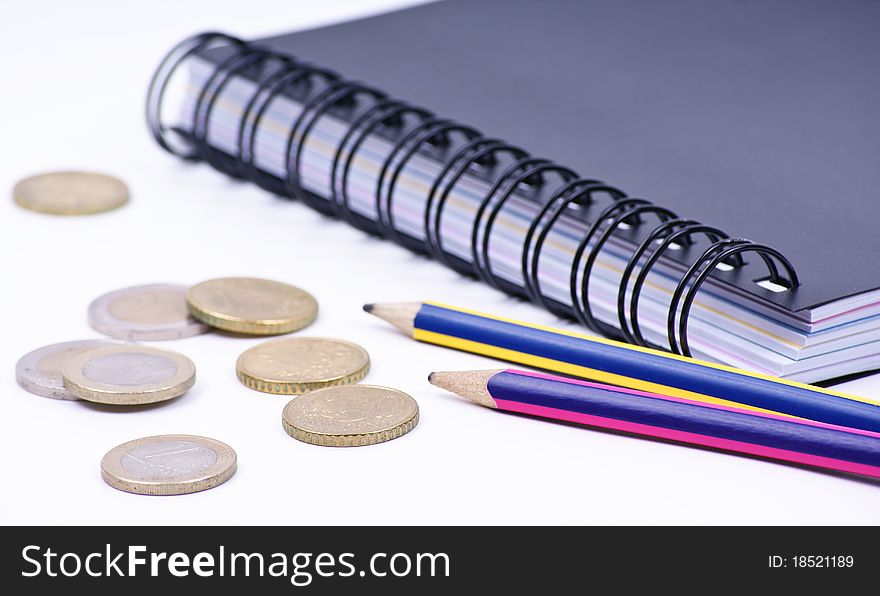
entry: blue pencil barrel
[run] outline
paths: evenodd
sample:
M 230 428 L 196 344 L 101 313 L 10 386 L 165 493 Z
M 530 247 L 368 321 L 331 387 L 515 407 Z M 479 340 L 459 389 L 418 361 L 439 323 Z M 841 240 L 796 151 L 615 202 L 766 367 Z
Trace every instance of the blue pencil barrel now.
M 880 466 L 880 438 L 861 434 L 753 414 L 630 393 L 611 387 L 596 387 L 578 384 L 562 378 L 554 380 L 509 371 L 496 374 L 488 381 L 488 390 L 494 398 L 560 410 L 723 439 L 872 466 Z
M 432 305 L 424 304 L 416 317 L 415 325 L 420 329 L 532 355 L 650 382 L 821 422 L 880 432 L 880 406 L 774 381 L 669 357 L 658 351 L 646 352 L 632 349 L 622 344 L 612 344 L 574 337 Z

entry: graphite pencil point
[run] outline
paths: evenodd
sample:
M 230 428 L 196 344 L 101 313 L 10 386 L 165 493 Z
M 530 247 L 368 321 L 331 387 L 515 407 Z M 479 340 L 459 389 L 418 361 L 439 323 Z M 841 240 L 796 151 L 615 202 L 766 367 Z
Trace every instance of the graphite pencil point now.
M 414 322 L 417 315 L 423 304 L 415 301 L 408 303 L 378 303 L 368 304 L 363 307 L 365 311 L 395 326 L 409 336 L 412 337 L 414 332 Z

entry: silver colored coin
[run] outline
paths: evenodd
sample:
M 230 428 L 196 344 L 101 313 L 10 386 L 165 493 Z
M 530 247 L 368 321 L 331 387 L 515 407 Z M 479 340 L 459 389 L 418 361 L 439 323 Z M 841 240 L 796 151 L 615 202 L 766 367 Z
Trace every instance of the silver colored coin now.
M 16 379 L 21 387 L 33 394 L 54 399 L 69 400 L 75 400 L 79 399 L 64 387 L 62 372 L 64 366 L 71 359 L 88 350 L 116 345 L 115 342 L 100 340 L 80 340 L 48 345 L 28 353 L 19 360 L 16 365 Z
M 125 492 L 146 495 L 177 495 L 193 493 L 213 488 L 223 483 L 233 476 L 237 467 L 237 457 L 235 451 L 225 443 L 209 438 L 191 435 L 163 435 L 137 439 L 118 446 L 110 450 L 101 461 L 102 478 L 109 486 Z
M 195 367 L 190 359 L 178 353 L 137 345 L 119 345 L 87 351 L 69 360 L 62 370 L 65 388 L 78 398 L 98 403 L 121 405 L 138 405 L 158 402 L 178 397 L 187 391 L 195 383 Z
M 88 312 L 89 323 L 97 331 L 111 337 L 135 341 L 152 341 L 184 338 L 208 332 L 210 327 L 196 320 L 189 314 L 186 303 L 187 287 L 173 284 L 151 284 L 120 289 L 103 295 L 96 299 L 89 305 Z

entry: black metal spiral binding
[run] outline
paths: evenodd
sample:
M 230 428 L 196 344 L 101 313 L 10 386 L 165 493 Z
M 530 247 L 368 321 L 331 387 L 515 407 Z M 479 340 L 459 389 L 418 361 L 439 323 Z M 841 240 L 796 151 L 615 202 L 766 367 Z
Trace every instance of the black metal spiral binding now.
M 576 179 L 559 188 L 540 209 L 528 228 L 523 245 L 522 261 L 524 284 L 533 302 L 546 308 L 558 316 L 565 318 L 576 318 L 574 307 L 546 297 L 541 290 L 538 272 L 540 259 L 545 241 L 556 222 L 571 205 L 587 206 L 593 203 L 593 194 L 606 193 L 615 201 L 625 198 L 624 192 L 593 179 Z
M 292 85 L 306 78 L 313 67 L 287 59 L 282 64 L 280 68 L 262 81 L 246 106 L 242 114 L 237 137 L 237 148 L 242 176 L 249 179 L 262 188 L 278 194 L 283 194 L 285 187 L 279 178 L 265 174 L 256 165 L 255 147 L 256 141 L 256 133 L 268 108 L 279 94 Z
M 396 161 L 399 154 L 408 152 L 408 148 L 419 148 L 424 143 L 441 135 L 444 130 L 453 129 L 460 126 L 449 119 L 430 117 L 423 120 L 400 136 L 392 146 L 388 154 L 384 159 L 377 178 L 374 205 L 379 229 L 382 236 L 400 241 L 393 224 L 393 217 L 390 212 L 392 199 L 390 193 L 386 192 L 386 179 Z M 424 249 L 424 244 L 419 248 Z
M 649 347 L 658 347 L 649 344 L 643 336 L 639 323 L 638 313 L 641 291 L 649 273 L 666 250 L 675 243 L 685 246 L 693 245 L 693 237 L 698 234 L 706 236 L 710 242 L 714 243 L 727 238 L 727 234 L 717 228 L 706 226 L 693 220 L 683 219 L 673 219 L 662 224 L 653 230 L 632 255 L 621 278 L 618 294 L 618 308 L 623 310 L 618 313 L 624 339 L 638 345 Z M 629 306 L 629 322 L 626 318 L 627 309 L 622 306 L 625 302 L 625 293 L 632 275 L 639 260 L 649 251 L 647 260 L 640 270 L 633 285 Z M 732 264 L 739 265 L 739 259 Z
M 467 141 L 480 136 L 479 132 L 471 127 L 461 125 L 453 121 L 446 121 L 427 128 L 421 133 L 415 136 L 409 141 L 401 140 L 386 160 L 381 171 L 377 188 L 380 193 L 387 170 L 386 166 L 390 166 L 393 156 L 397 153 L 396 149 L 409 143 L 409 147 L 398 161 L 389 180 L 386 192 L 382 194 L 377 194 L 377 210 L 381 219 L 384 215 L 387 223 L 386 228 L 387 235 L 397 243 L 419 254 L 428 253 L 427 239 L 420 241 L 409 235 L 399 232 L 394 225 L 394 215 L 392 203 L 397 182 L 404 168 L 407 164 L 424 144 L 432 143 L 449 147 L 452 134 L 461 134 Z
M 161 107 L 166 93 L 168 84 L 177 68 L 189 57 L 205 50 L 216 42 L 221 41 L 237 48 L 241 48 L 247 45 L 244 41 L 229 35 L 217 32 L 205 32 L 186 39 L 170 51 L 160 63 L 149 84 L 146 103 L 146 118 L 151 134 L 160 146 L 168 152 L 188 160 L 196 160 L 200 158 L 198 149 L 192 149 L 188 152 L 175 148 L 167 138 L 167 134 L 170 129 L 162 121 Z
M 415 252 L 427 253 L 462 274 L 478 277 L 511 295 L 527 297 L 561 317 L 573 317 L 592 330 L 636 344 L 654 347 L 645 340 L 639 321 L 639 302 L 649 274 L 672 247 L 691 249 L 699 236 L 711 244 L 689 265 L 680 258 L 668 261 L 686 268 L 677 283 L 666 315 L 668 350 L 690 356 L 687 333 L 691 309 L 702 285 L 723 263 L 738 271 L 746 264 L 743 254 L 758 254 L 768 272 L 767 280 L 791 290 L 800 284 L 794 266 L 776 249 L 744 239 L 730 238 L 720 229 L 676 216 L 672 211 L 639 198 L 630 198 L 621 190 L 594 179 L 581 178 L 571 169 L 537 157 L 503 140 L 488 138 L 475 129 L 437 116 L 427 110 L 389 97 L 381 90 L 345 79 L 336 72 L 267 50 L 220 32 L 208 32 L 185 39 L 164 57 L 152 78 L 147 96 L 146 115 L 150 132 L 162 148 L 187 160 L 202 160 L 232 176 L 249 179 L 272 192 L 301 200 L 315 210 L 342 218 L 363 231 L 387 237 Z M 608 196 L 612 201 L 598 212 L 577 242 L 568 276 L 570 306 L 543 293 L 540 276 L 541 257 L 548 237 L 565 215 L 592 214 L 597 196 Z M 632 227 L 629 234 L 638 243 L 628 257 L 617 290 L 618 328 L 595 318 L 589 298 L 591 273 L 602 250 L 624 223 Z M 526 186 L 529 192 L 517 195 L 533 202 L 536 208 L 524 236 L 521 256 L 522 284 L 510 281 L 493 272 L 490 248 L 497 221 L 509 200 Z M 394 213 L 395 190 L 408 163 L 427 148 L 440 167 L 426 194 L 421 239 L 397 228 Z M 185 60 L 216 51 L 214 68 L 196 94 L 190 132 L 167 126 L 162 120 L 162 105 L 171 78 Z M 301 164 L 309 136 L 321 118 L 332 111 L 349 123 L 333 152 L 328 198 L 313 195 L 303 187 Z M 446 204 L 465 173 L 482 178 L 490 189 L 478 204 L 471 228 L 469 261 L 445 248 L 441 230 Z M 282 94 L 302 104 L 301 110 L 286 132 L 284 176 L 273 175 L 257 164 L 256 139 L 270 107 Z M 210 122 L 225 88 L 238 76 L 255 77 L 255 89 L 246 102 L 238 122 L 236 156 L 210 144 Z M 391 144 L 375 179 L 375 219 L 353 209 L 349 195 L 349 180 L 354 161 L 364 143 L 376 134 Z M 660 222 L 645 233 L 643 216 L 656 217 Z M 558 175 L 561 184 L 550 188 L 547 176 Z M 513 162 L 503 169 L 499 165 L 502 156 Z M 182 140 L 178 143 L 171 142 L 172 131 Z
M 474 262 L 477 266 L 480 277 L 489 284 L 509 294 L 520 297 L 529 297 L 526 288 L 507 281 L 495 275 L 492 271 L 489 244 L 494 223 L 505 204 L 521 184 L 530 184 L 542 185 L 546 183 L 546 175 L 555 174 L 561 178 L 564 183 L 578 178 L 577 174 L 571 169 L 546 160 L 531 160 L 532 167 L 527 167 L 506 185 L 506 189 L 490 208 L 492 193 L 488 195 L 478 211 L 475 219 L 471 242 L 471 248 Z M 484 213 L 488 213 L 483 224 L 482 223 Z
M 667 331 L 671 351 L 687 356 L 691 355 L 688 343 L 687 334 L 689 314 L 694 301 L 701 286 L 720 263 L 727 261 L 732 257 L 746 253 L 755 253 L 762 259 L 769 272 L 768 281 L 790 289 L 800 285 L 796 271 L 787 258 L 774 248 L 744 239 L 727 239 L 715 243 L 694 262 L 680 281 L 673 294 L 667 318 Z M 785 269 L 788 278 L 781 276 L 776 261 Z M 678 320 L 677 338 L 675 324 Z M 679 302 L 682 306 L 679 312 Z
M 354 223 L 353 219 L 358 215 L 352 212 L 349 206 L 346 193 L 347 190 L 342 183 L 340 174 L 340 164 L 344 155 L 352 155 L 348 148 L 351 141 L 357 131 L 366 123 L 373 121 L 380 121 L 385 118 L 388 113 L 395 110 L 400 106 L 401 102 L 387 98 L 374 104 L 353 119 L 346 133 L 338 144 L 332 161 L 330 177 L 330 201 L 336 204 L 336 213 L 351 224 L 360 228 L 361 222 Z
M 624 339 L 630 343 L 644 345 L 637 341 L 631 329 L 630 323 L 626 316 L 626 295 L 633 272 L 643 256 L 649 250 L 654 249 L 649 256 L 649 261 L 655 254 L 659 259 L 659 254 L 666 246 L 670 246 L 673 241 L 667 238 L 678 229 L 686 229 L 690 226 L 697 226 L 699 222 L 689 219 L 676 218 L 662 223 L 651 231 L 638 246 L 631 256 L 625 267 L 620 280 L 617 299 L 618 319 L 620 329 Z M 631 301 L 631 307 L 638 309 L 638 295 Z M 694 242 L 686 235 L 681 244 L 689 245 Z M 651 263 L 643 268 L 650 270 Z M 641 285 L 637 288 L 640 292 Z M 658 241 L 661 246 L 657 247 Z M 637 320 L 637 309 L 635 317 Z
M 540 166 L 550 164 L 549 160 L 532 156 L 526 153 L 523 157 L 519 159 L 503 171 L 495 180 L 492 186 L 481 201 L 478 207 L 471 227 L 470 242 L 470 250 L 473 267 L 478 278 L 488 282 L 488 278 L 483 260 L 483 255 L 480 250 L 481 246 L 480 239 L 481 232 L 486 231 L 483 222 L 483 217 L 490 205 L 499 193 L 503 196 L 516 189 L 519 183 L 525 182 L 530 186 L 534 184 L 536 177 L 528 176 L 523 176 L 523 173 Z
M 393 234 L 393 228 L 383 200 L 385 183 L 388 172 L 397 155 L 411 145 L 420 145 L 423 140 L 434 136 L 436 132 L 444 127 L 454 125 L 451 120 L 431 116 L 423 120 L 398 138 L 383 161 L 376 183 L 376 188 L 374 196 L 374 206 L 377 217 L 376 221 L 382 236 L 389 239 Z
M 352 163 L 361 146 L 374 130 L 382 126 L 392 126 L 402 135 L 405 116 L 414 116 L 420 123 L 432 119 L 434 114 L 422 108 L 398 101 L 387 101 L 387 107 L 376 110 L 369 110 L 359 119 L 352 123 L 337 150 L 334 160 L 332 174 L 335 197 L 341 208 L 340 214 L 352 225 L 370 234 L 381 235 L 381 230 L 378 218 L 374 220 L 355 212 L 351 209 L 348 193 L 348 181 Z M 343 153 L 347 154 L 337 181 L 337 167 Z
M 209 121 L 217 101 L 226 85 L 237 75 L 258 64 L 272 58 L 274 54 L 259 48 L 245 46 L 242 50 L 219 64 L 212 75 L 204 84 L 198 95 L 193 112 L 193 129 L 191 135 L 200 157 L 213 167 L 233 177 L 241 177 L 241 165 L 240 156 L 230 156 L 222 150 L 212 147 L 208 141 Z
M 570 280 L 570 288 L 572 300 L 578 320 L 589 328 L 611 337 L 621 337 L 620 331 L 605 323 L 598 321 L 593 315 L 589 298 L 589 286 L 593 266 L 604 245 L 619 226 L 625 222 L 640 222 L 642 214 L 654 214 L 660 219 L 661 223 L 678 217 L 668 209 L 654 205 L 642 199 L 628 198 L 614 203 L 605 210 L 593 223 L 579 245 L 574 258 Z M 597 233 L 599 234 L 586 257 L 583 267 L 579 266 L 583 255 L 591 240 Z M 577 282 L 580 272 L 580 285 Z M 578 289 L 581 294 L 578 300 Z
M 495 151 L 511 146 L 499 139 L 479 138 L 464 145 L 444 163 L 427 196 L 424 214 L 424 233 L 431 256 L 447 266 L 465 275 L 473 275 L 471 264 L 456 256 L 443 250 L 440 229 L 444 207 L 451 189 L 460 177 L 473 166 L 494 166 L 496 159 Z
M 517 164 L 531 164 L 532 160 L 541 161 L 530 157 L 528 153 L 519 147 L 502 142 L 494 142 L 475 152 L 459 164 L 439 189 L 439 195 L 434 216 L 431 221 L 431 233 L 436 244 L 436 252 L 447 265 L 468 276 L 479 276 L 479 271 L 477 263 L 468 261 L 452 255 L 443 249 L 442 240 L 440 229 L 443 208 L 451 192 L 461 178 L 474 163 L 484 162 L 497 163 L 498 156 L 506 154 L 517 160 L 515 164 L 504 171 L 495 180 L 480 207 L 484 209 L 485 202 L 496 193 L 498 189 L 517 169 Z M 471 247 L 473 250 L 473 233 Z
M 387 94 L 359 83 L 342 80 L 332 82 L 324 89 L 306 102 L 290 130 L 285 151 L 285 162 L 287 166 L 287 188 L 291 197 L 301 200 L 313 209 L 328 215 L 335 215 L 337 207 L 334 202 L 314 197 L 302 187 L 300 172 L 302 149 L 313 126 L 326 111 L 341 103 L 355 99 L 358 95 L 363 94 L 378 100 L 384 99 Z

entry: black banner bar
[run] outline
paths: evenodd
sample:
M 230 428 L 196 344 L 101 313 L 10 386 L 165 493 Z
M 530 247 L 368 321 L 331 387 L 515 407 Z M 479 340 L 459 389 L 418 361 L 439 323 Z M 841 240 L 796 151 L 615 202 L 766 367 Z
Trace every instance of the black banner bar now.
M 4 529 L 0 565 L 3 586 L 15 586 L 21 591 L 3 593 L 54 593 L 73 588 L 88 589 L 90 594 L 119 594 L 119 590 L 168 589 L 170 594 L 220 587 L 254 589 L 260 594 L 337 593 L 343 590 L 380 589 L 391 595 L 421 589 L 472 589 L 478 585 L 520 594 L 526 590 L 574 591 L 617 593 L 635 588 L 670 588 L 693 593 L 719 587 L 754 590 L 762 586 L 825 588 L 837 590 L 873 584 L 880 566 L 880 532 L 872 528 L 557 527 L 20 527 Z

